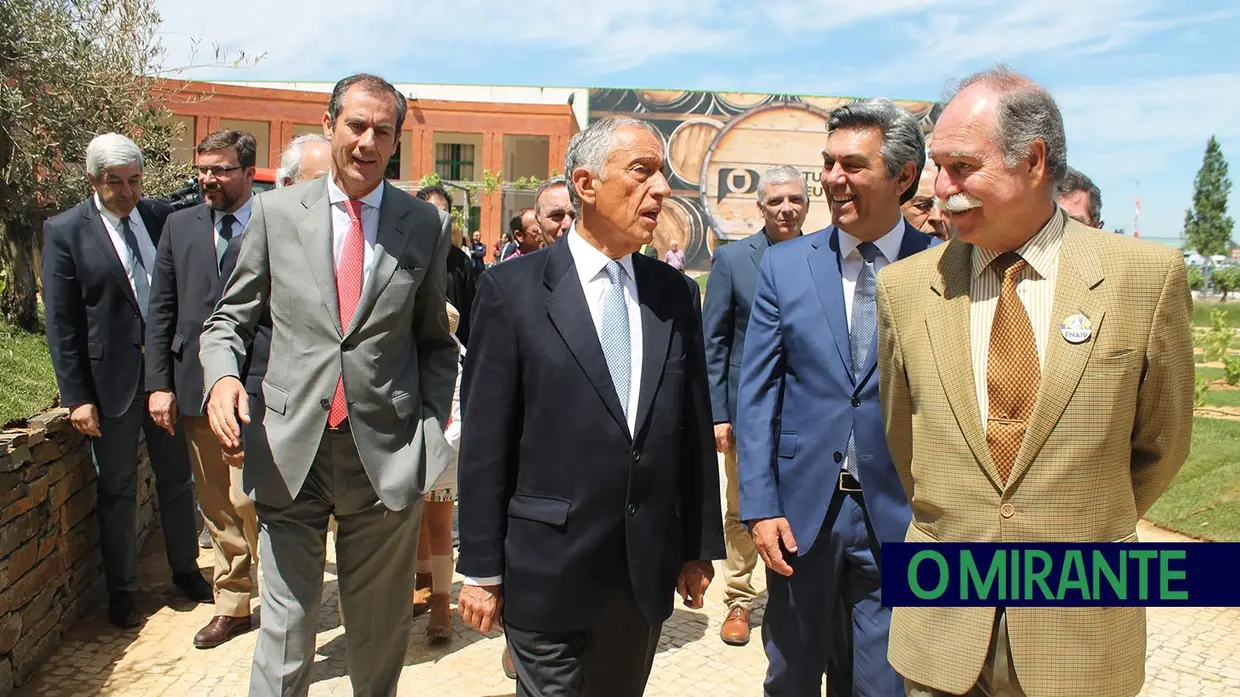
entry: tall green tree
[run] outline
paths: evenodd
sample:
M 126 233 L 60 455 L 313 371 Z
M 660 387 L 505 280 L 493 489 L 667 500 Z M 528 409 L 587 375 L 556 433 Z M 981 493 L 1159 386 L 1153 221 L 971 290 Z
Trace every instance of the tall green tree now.
M 1219 144 L 1212 135 L 1208 142 L 1201 167 L 1196 175 L 1192 208 L 1186 212 L 1184 231 L 1188 248 L 1193 249 L 1203 256 L 1222 255 L 1228 252 L 1234 221 L 1226 214 L 1227 201 L 1231 188 L 1227 164 Z
M 114 131 L 131 137 L 144 151 L 144 193 L 148 196 L 163 196 L 184 182 L 190 168 L 171 161 L 171 143 L 179 128 L 165 104 L 180 90 L 157 88 L 155 78 L 197 66 L 189 65 L 166 71 L 161 64 L 164 50 L 158 37 L 160 17 L 149 0 L 0 0 L 0 287 L 0 312 L 8 322 L 37 331 L 37 266 L 44 219 L 83 200 L 90 190 L 83 167 L 86 146 L 95 135 Z M 248 60 L 242 53 L 235 64 Z

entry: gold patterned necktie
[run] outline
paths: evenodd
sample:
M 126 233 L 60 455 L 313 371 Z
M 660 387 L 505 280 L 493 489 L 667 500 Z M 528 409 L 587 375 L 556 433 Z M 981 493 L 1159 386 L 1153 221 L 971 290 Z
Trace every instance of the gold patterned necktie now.
M 987 381 L 989 408 L 986 433 L 988 446 L 1002 482 L 1006 485 L 1022 442 L 1036 399 L 1040 378 L 1040 364 L 1030 319 L 1016 291 L 1017 281 L 1027 264 L 1016 252 L 1007 252 L 997 257 L 991 264 L 1002 279 L 989 342 Z

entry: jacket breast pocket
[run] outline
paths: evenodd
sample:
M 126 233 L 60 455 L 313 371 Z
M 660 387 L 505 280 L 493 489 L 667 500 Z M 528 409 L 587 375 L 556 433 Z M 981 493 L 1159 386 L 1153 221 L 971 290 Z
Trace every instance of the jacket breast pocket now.
M 566 524 L 571 502 L 567 500 L 558 498 L 525 494 L 514 494 L 508 504 L 508 515 L 513 518 L 539 522 L 554 526 L 562 526 Z

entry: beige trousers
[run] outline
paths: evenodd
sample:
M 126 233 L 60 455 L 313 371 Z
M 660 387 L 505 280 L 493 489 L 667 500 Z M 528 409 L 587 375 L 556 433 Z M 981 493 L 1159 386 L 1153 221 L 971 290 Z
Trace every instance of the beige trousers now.
M 211 430 L 206 417 L 183 417 L 180 422 L 185 431 L 198 502 L 210 532 L 214 554 L 213 584 L 215 595 L 215 614 L 219 616 L 240 617 L 250 616 L 250 601 L 254 591 L 253 577 L 257 570 L 257 524 L 254 503 L 242 490 L 241 469 L 228 466 L 224 461 L 221 446 Z
M 1005 612 L 1001 609 L 997 614 L 996 623 L 992 636 L 992 643 L 977 683 L 963 697 L 1027 697 L 1019 683 L 1012 659 Z M 906 697 L 948 697 L 953 694 L 916 683 L 905 678 Z
M 726 557 L 722 565 L 724 578 L 726 583 L 725 602 L 729 608 L 739 605 L 748 608 L 756 596 L 752 578 L 759 557 L 749 532 L 739 518 L 739 479 L 736 440 L 732 439 L 729 449 L 724 455 L 724 466 L 726 481 L 726 508 L 724 522 Z

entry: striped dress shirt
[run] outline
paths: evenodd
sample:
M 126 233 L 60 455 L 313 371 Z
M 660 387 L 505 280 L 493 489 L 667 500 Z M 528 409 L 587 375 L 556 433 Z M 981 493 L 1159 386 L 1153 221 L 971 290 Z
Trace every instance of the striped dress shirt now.
M 1030 318 L 1040 364 L 1044 374 L 1057 276 L 1066 215 L 1057 206 L 1055 213 L 1044 227 L 1016 251 L 1028 263 L 1019 276 L 1016 292 Z M 987 376 L 990 337 L 1002 278 L 990 264 L 1000 253 L 974 246 L 971 255 L 970 310 L 970 346 L 977 400 L 983 429 L 987 423 L 989 407 Z

